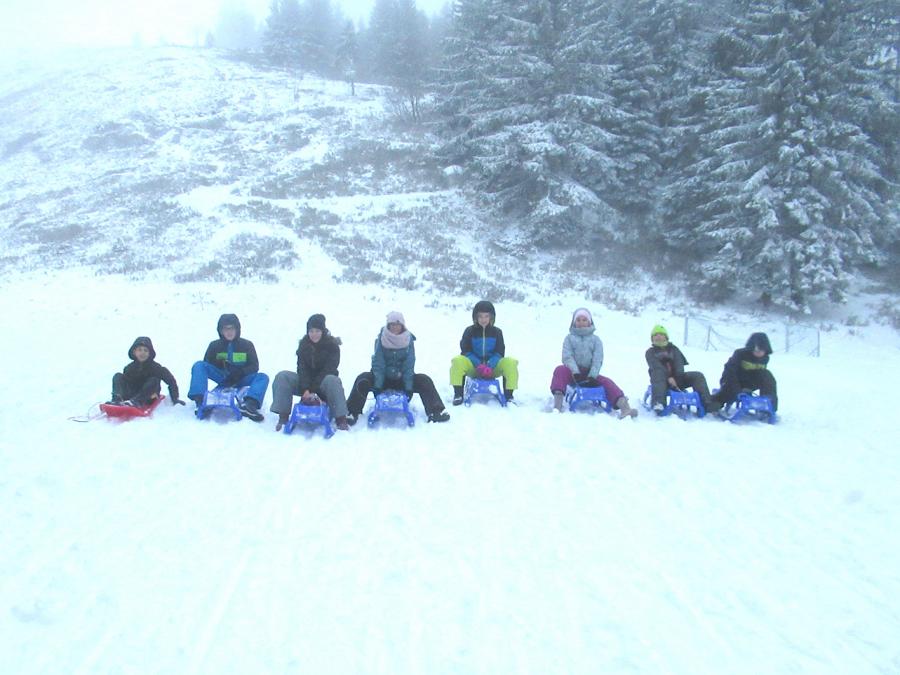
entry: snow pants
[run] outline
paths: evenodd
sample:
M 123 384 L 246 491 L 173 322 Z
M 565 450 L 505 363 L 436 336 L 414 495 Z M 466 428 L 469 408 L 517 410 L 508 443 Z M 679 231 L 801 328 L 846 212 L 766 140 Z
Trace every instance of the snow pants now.
M 502 357 L 493 371 L 493 377 L 503 377 L 504 389 L 511 391 L 516 389 L 518 384 L 518 362 L 515 358 Z M 459 355 L 452 358 L 450 372 L 450 382 L 453 387 L 462 386 L 466 376 L 476 377 L 474 365 L 470 359 L 464 355 Z
M 151 401 L 159 396 L 161 389 L 161 380 L 156 377 L 150 377 L 140 386 L 136 388 L 128 386 L 122 373 L 117 373 L 113 376 L 112 383 L 112 400 L 132 400 L 141 405 L 149 405 Z
M 698 394 L 706 411 L 713 411 L 719 408 L 711 399 L 708 385 L 704 375 L 697 371 L 690 371 L 674 377 L 678 388 L 683 390 L 689 388 Z M 658 372 L 654 377 L 654 371 L 649 371 L 651 383 L 651 405 L 658 404 L 665 405 L 668 390 L 670 386 L 664 373 Z
M 445 407 L 437 391 L 432 379 L 427 375 L 420 373 L 415 373 L 413 380 L 413 392 L 418 393 L 422 401 L 426 414 L 438 413 L 443 411 Z M 364 372 L 357 376 L 347 401 L 347 406 L 350 413 L 359 416 L 362 412 L 369 392 L 372 388 L 374 381 L 374 375 L 370 372 Z M 399 380 L 384 379 L 384 390 L 390 389 L 404 391 L 403 381 Z
M 273 379 L 271 411 L 279 415 L 290 416 L 293 405 L 293 396 L 299 396 L 303 393 L 299 388 L 300 382 L 299 375 L 294 371 L 280 371 Z M 346 417 L 348 413 L 347 404 L 341 379 L 334 375 L 326 375 L 319 386 L 314 392 L 329 405 L 333 417 Z
M 228 375 L 225 371 L 205 361 L 198 361 L 192 366 L 190 387 L 188 395 L 190 399 L 196 396 L 202 396 L 208 389 L 208 380 L 213 380 L 216 384 L 220 384 L 226 380 Z M 238 388 L 249 387 L 245 397 L 253 399 L 261 406 L 270 380 L 267 375 L 258 372 L 247 375 L 234 385 Z
M 778 406 L 777 391 L 777 384 L 775 378 L 769 370 L 740 370 L 734 375 L 726 371 L 723 375 L 720 389 L 713 398 L 723 404 L 735 402 L 742 390 L 759 391 L 760 395 L 770 397 L 773 407 L 776 412 Z
M 560 365 L 555 368 L 552 376 L 550 388 L 552 393 L 565 393 L 567 386 L 575 382 L 572 371 L 565 365 Z M 604 389 L 607 399 L 613 406 L 624 396 L 624 392 L 609 378 L 599 375 L 595 379 L 598 386 Z M 580 374 L 587 375 L 588 369 L 580 369 Z

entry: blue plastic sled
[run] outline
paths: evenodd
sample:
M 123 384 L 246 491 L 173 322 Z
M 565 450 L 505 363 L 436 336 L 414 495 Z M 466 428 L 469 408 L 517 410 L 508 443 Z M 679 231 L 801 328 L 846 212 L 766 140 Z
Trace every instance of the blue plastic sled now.
M 767 396 L 755 395 L 751 392 L 743 392 L 738 395 L 737 401 L 733 404 L 729 403 L 724 409 L 724 416 L 729 421 L 735 423 L 745 419 L 750 420 L 766 421 L 770 424 L 776 424 L 777 418 L 771 399 Z
M 409 407 L 409 402 L 405 392 L 393 390 L 387 390 L 378 394 L 375 398 L 375 408 L 368 414 L 367 423 L 370 428 L 375 426 L 383 413 L 399 413 L 405 415 L 409 427 L 415 426 L 415 418 Z
M 202 403 L 195 412 L 196 417 L 201 420 L 205 418 L 217 410 L 224 410 L 230 412 L 238 420 L 242 419 L 242 414 L 238 405 L 250 387 L 243 387 L 239 389 L 232 387 L 217 387 L 212 390 L 205 392 Z
M 507 407 L 507 401 L 498 378 L 490 379 L 483 379 L 468 377 L 465 379 L 463 403 L 467 406 L 471 406 L 473 397 L 478 396 L 490 396 L 496 398 L 500 403 L 502 407 Z
M 570 412 L 575 412 L 580 406 L 589 405 L 593 411 L 599 409 L 607 413 L 613 413 L 613 407 L 608 400 L 604 387 L 587 387 L 576 385 L 567 385 L 565 400 L 568 404 Z
M 301 402 L 294 405 L 288 421 L 284 426 L 283 430 L 285 434 L 291 434 L 297 424 L 314 425 L 312 426 L 321 425 L 324 429 L 326 439 L 330 438 L 336 433 L 331 424 L 331 412 L 329 406 L 324 402 L 318 405 L 306 405 Z
M 659 416 L 667 416 L 674 413 L 682 419 L 685 419 L 692 414 L 696 414 L 699 419 L 706 415 L 706 411 L 698 392 L 692 391 L 682 391 L 670 389 L 667 392 L 666 404 Z M 647 410 L 651 410 L 652 387 L 648 387 L 644 396 L 642 404 Z

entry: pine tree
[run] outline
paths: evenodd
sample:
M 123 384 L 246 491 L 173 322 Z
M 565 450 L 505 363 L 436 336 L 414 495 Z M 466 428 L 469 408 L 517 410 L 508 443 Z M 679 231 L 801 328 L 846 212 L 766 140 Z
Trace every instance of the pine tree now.
M 299 67 L 300 55 L 299 51 L 302 17 L 299 0 L 272 0 L 269 16 L 266 21 L 266 29 L 263 36 L 263 49 L 268 58 L 281 65 Z
M 698 159 L 669 193 L 668 212 L 672 221 L 671 243 L 698 262 L 701 289 L 718 298 L 741 289 L 790 308 L 806 312 L 813 297 L 844 298 L 854 266 L 879 259 L 876 231 L 887 214 L 884 180 L 878 172 L 877 146 L 854 117 L 846 92 L 849 81 L 861 91 L 877 92 L 863 79 L 854 79 L 852 59 L 841 36 L 855 32 L 850 0 L 779 0 L 775 3 L 747 0 L 734 30 L 721 35 L 712 50 L 720 76 L 710 80 L 705 90 L 707 123 L 700 133 Z

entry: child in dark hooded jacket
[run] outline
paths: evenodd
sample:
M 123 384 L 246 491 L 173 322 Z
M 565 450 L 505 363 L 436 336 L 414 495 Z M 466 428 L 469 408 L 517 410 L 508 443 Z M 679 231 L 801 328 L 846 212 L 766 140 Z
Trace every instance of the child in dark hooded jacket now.
M 264 417 L 260 410 L 269 382 L 268 375 L 259 372 L 259 363 L 253 342 L 241 337 L 241 324 L 236 314 L 224 314 L 219 317 L 217 324 L 218 339 L 209 344 L 202 361 L 195 362 L 192 368 L 189 396 L 199 407 L 208 388 L 208 381 L 211 380 L 223 387 L 248 388 L 239 406 L 243 415 L 255 421 L 262 421 Z
M 758 331 L 749 337 L 744 348 L 736 350 L 726 363 L 721 378 L 719 391 L 711 397 L 722 405 L 735 402 L 742 390 L 759 391 L 760 395 L 769 397 L 772 401 L 773 409 L 777 411 L 778 404 L 776 380 L 767 366 L 773 350 L 766 334 Z
M 112 397 L 108 404 L 144 407 L 148 405 L 159 396 L 161 389 L 161 382 L 165 382 L 168 387 L 171 403 L 184 405 L 183 401 L 179 400 L 179 390 L 176 380 L 169 370 L 155 361 L 156 353 L 149 337 L 142 336 L 135 339 L 127 354 L 132 362 L 125 367 L 122 372 L 114 375 L 112 381 Z
M 503 378 L 506 399 L 511 401 L 518 382 L 518 360 L 505 356 L 505 344 L 502 331 L 495 324 L 496 312 L 492 302 L 482 300 L 475 304 L 472 313 L 472 323 L 464 330 L 460 343 L 461 354 L 451 359 L 450 378 L 454 391 L 453 405 L 463 404 L 463 385 L 466 376 L 486 379 Z

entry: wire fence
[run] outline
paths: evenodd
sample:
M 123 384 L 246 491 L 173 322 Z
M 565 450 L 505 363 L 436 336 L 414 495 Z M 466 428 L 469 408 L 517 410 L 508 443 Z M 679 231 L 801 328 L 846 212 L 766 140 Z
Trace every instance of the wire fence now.
M 743 346 L 750 335 L 755 332 L 765 332 L 768 336 L 774 352 L 796 353 L 819 357 L 821 353 L 821 336 L 818 327 L 801 324 L 768 322 L 749 324 L 730 322 L 725 324 L 700 316 L 689 316 L 684 318 L 684 331 L 683 344 L 705 350 L 730 351 Z

